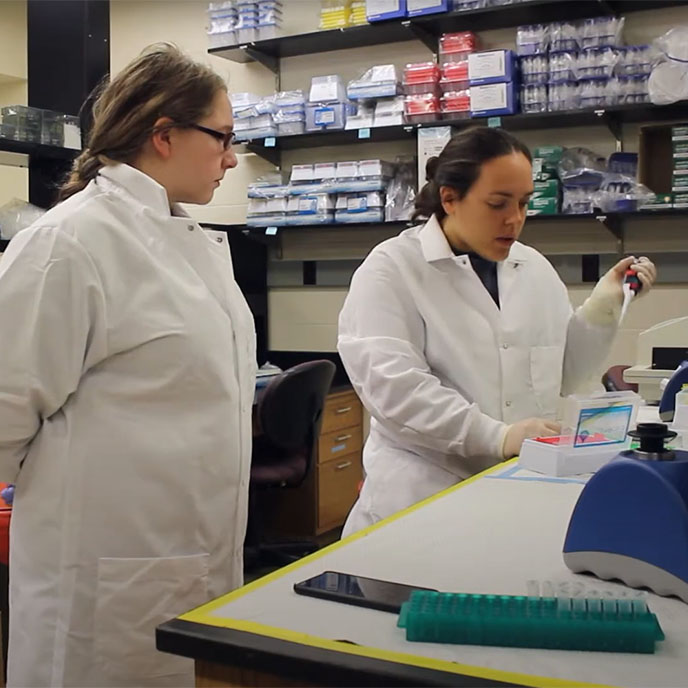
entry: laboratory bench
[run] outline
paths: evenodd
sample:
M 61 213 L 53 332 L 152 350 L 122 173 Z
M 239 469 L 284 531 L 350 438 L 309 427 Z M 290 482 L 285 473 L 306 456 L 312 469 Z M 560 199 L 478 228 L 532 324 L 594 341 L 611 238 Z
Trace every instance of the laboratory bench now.
M 537 686 L 609 685 L 633 687 L 685 685 L 688 674 L 688 606 L 677 599 L 648 595 L 649 609 L 657 615 L 666 637 L 654 654 L 606 653 L 408 642 L 396 623 L 397 615 L 298 595 L 293 592 L 293 584 L 328 570 L 456 592 L 526 595 L 528 580 L 556 583 L 582 581 L 588 589 L 617 596 L 628 589 L 622 585 L 572 573 L 563 563 L 562 548 L 570 514 L 585 483 L 585 477 L 555 478 L 525 471 L 513 461 L 500 464 L 342 541 L 166 623 L 157 628 L 158 649 L 195 659 L 198 686 L 374 685 L 455 686 L 508 685 Z

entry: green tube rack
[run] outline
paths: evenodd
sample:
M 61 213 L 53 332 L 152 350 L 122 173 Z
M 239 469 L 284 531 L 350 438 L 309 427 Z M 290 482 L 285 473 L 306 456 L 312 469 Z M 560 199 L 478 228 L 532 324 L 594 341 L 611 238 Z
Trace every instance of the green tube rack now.
M 406 639 L 410 641 L 592 651 L 647 653 L 655 653 L 655 643 L 664 639 L 664 634 L 655 615 L 649 611 L 644 599 L 623 598 L 619 599 L 583 597 L 539 597 L 414 591 L 402 606 L 397 625 L 406 629 Z

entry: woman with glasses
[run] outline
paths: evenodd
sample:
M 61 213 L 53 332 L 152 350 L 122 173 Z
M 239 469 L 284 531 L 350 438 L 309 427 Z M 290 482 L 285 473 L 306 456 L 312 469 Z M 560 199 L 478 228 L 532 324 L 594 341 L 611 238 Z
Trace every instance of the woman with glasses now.
M 255 374 L 255 337 L 252 316 L 234 279 L 226 237 L 210 237 L 182 210 L 181 203 L 206 204 L 237 159 L 232 149 L 232 110 L 222 78 L 169 45 L 154 46 L 122 70 L 97 96 L 88 146 L 75 162 L 58 205 L 13 239 L 0 264 L 0 313 L 3 354 L 0 358 L 0 480 L 16 483 L 11 532 L 9 686 L 192 686 L 192 661 L 155 651 L 155 625 L 241 585 L 251 447 L 251 413 Z

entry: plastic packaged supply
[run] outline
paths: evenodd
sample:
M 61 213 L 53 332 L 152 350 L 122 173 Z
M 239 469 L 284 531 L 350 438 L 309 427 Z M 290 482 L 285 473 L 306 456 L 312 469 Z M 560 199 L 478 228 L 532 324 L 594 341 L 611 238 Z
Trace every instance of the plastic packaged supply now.
M 470 92 L 467 88 L 466 90 L 453 92 L 445 93 L 440 100 L 440 108 L 442 115 L 442 119 L 449 120 L 466 118 L 470 117 Z
M 320 25 L 321 30 L 344 28 L 350 25 L 351 9 L 351 0 L 321 0 Z
M 618 53 L 612 48 L 607 47 L 605 48 L 596 48 L 583 51 L 579 53 L 575 62 L 575 72 L 578 79 L 597 78 L 609 78 L 613 75 L 618 59 Z
M 277 136 L 286 136 L 299 135 L 305 133 L 305 121 L 292 121 L 288 122 L 277 123 L 276 128 Z
M 620 77 L 633 76 L 647 76 L 651 73 L 653 64 L 659 56 L 655 48 L 649 45 L 635 45 L 616 49 L 617 55 L 617 62 L 615 68 L 616 75 Z
M 11 239 L 16 233 L 32 224 L 40 218 L 46 211 L 36 206 L 19 199 L 14 198 L 9 201 L 0 207 L 0 237 L 5 240 Z
M 311 87 L 309 93 L 309 102 L 314 103 L 320 103 L 342 101 L 346 99 L 346 93 L 344 85 L 339 75 L 329 75 L 325 76 L 320 76 L 312 77 L 311 82 Z
M 441 71 L 441 77 L 439 83 L 440 89 L 443 93 L 461 91 L 468 89 L 470 85 L 468 77 L 468 60 L 464 61 L 444 64 Z
M 655 194 L 631 177 L 619 174 L 607 173 L 604 178 L 599 190 L 594 194 L 594 203 L 603 212 L 634 212 L 640 207 L 654 198 Z
M 377 127 L 401 125 L 406 123 L 404 112 L 405 96 L 398 96 L 394 98 L 378 100 L 375 105 L 374 116 L 374 126 Z
M 580 48 L 581 36 L 581 31 L 579 25 L 571 22 L 556 22 L 549 25 L 549 45 L 550 52 L 575 52 Z
M 327 102 L 323 103 L 309 103 L 306 107 L 306 131 L 311 132 L 325 130 L 341 130 L 345 128 L 348 116 L 355 113 L 355 106 L 348 102 Z
M 351 4 L 350 25 L 353 26 L 363 25 L 367 23 L 366 6 L 366 0 L 354 0 Z
M 550 25 L 542 24 L 518 26 L 517 31 L 516 42 L 518 55 L 522 56 L 545 55 L 549 49 L 550 39 Z
M 584 19 L 581 31 L 580 46 L 583 49 L 610 47 L 614 47 L 622 45 L 622 32 L 625 20 L 623 17 L 597 17 L 597 18 Z
M 583 147 L 572 147 L 564 150 L 557 165 L 558 174 L 564 185 L 573 186 L 585 186 L 598 189 L 607 171 L 607 164 L 605 158 L 591 150 Z
M 348 116 L 345 127 L 347 130 L 367 128 L 370 128 L 374 126 L 374 115 L 376 106 L 372 103 L 362 102 L 356 103 L 356 112 Z
M 347 96 L 353 100 L 372 98 L 390 97 L 399 94 L 399 86 L 395 66 L 392 64 L 377 65 L 370 68 L 358 79 L 350 81 L 347 87 Z
M 14 130 L 14 140 L 39 143 L 41 139 L 42 113 L 39 109 L 27 106 L 19 105 L 13 105 L 0 108 L 0 122 L 8 127 L 6 131 Z
M 520 58 L 521 81 L 523 85 L 538 84 L 547 84 L 550 80 L 550 63 L 548 55 L 533 55 Z
M 594 211 L 594 204 L 592 196 L 594 190 L 584 187 L 564 187 L 563 191 L 561 212 L 564 214 L 592 214 Z
M 451 7 L 452 11 L 469 11 L 478 10 L 483 8 L 487 6 L 487 0 L 452 0 Z
M 414 124 L 431 122 L 437 120 L 440 114 L 439 98 L 435 95 L 431 94 L 406 95 L 405 104 L 405 115 L 408 122 Z
M 371 192 L 340 194 L 337 197 L 335 215 L 335 222 L 339 223 L 380 222 L 384 221 L 384 192 Z
M 548 111 L 562 111 L 578 109 L 581 107 L 580 100 L 580 92 L 578 82 L 573 81 L 560 84 L 553 84 L 548 87 Z
M 655 46 L 659 54 L 659 58 L 653 67 L 648 84 L 650 98 L 652 103 L 659 105 L 664 105 L 688 99 L 688 26 L 680 25 L 671 29 L 655 41 Z
M 412 63 L 406 65 L 403 78 L 404 92 L 407 95 L 431 94 L 435 95 L 439 95 L 439 88 L 440 68 L 435 62 L 426 62 L 424 63 Z
M 545 84 L 530 84 L 522 87 L 521 92 L 521 110 L 525 113 L 540 113 L 547 112 L 549 100 L 548 89 L 549 87 Z
M 470 53 L 474 52 L 478 46 L 478 41 L 476 35 L 472 32 L 463 32 L 443 34 L 440 38 L 439 45 L 439 63 L 442 64 L 465 61 Z
M 416 189 L 416 181 L 415 174 L 416 164 L 415 160 L 401 158 L 396 160 L 394 176 L 387 187 L 385 209 L 385 221 L 406 221 L 411 219 L 414 209 Z
M 555 53 L 550 55 L 548 60 L 549 70 L 549 78 L 548 82 L 551 84 L 560 84 L 575 80 L 576 78 L 577 54 L 568 52 Z

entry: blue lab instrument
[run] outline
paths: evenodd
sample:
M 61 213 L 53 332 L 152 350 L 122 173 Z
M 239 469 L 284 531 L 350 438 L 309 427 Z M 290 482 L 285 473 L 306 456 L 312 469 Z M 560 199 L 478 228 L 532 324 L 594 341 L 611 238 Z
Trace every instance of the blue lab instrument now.
M 660 400 L 659 413 L 661 420 L 666 422 L 670 422 L 674 420 L 676 400 L 676 394 L 682 390 L 684 384 L 688 384 L 688 361 L 683 361 L 679 367 L 669 380 Z
M 566 565 L 574 572 L 590 572 L 602 579 L 618 579 L 632 587 L 646 587 L 660 595 L 675 595 L 688 602 L 688 452 L 666 449 L 663 442 L 676 436 L 662 423 L 641 423 L 630 435 L 640 441 L 639 449 L 624 451 L 595 473 L 585 486 L 574 509 L 564 543 L 563 555 Z

